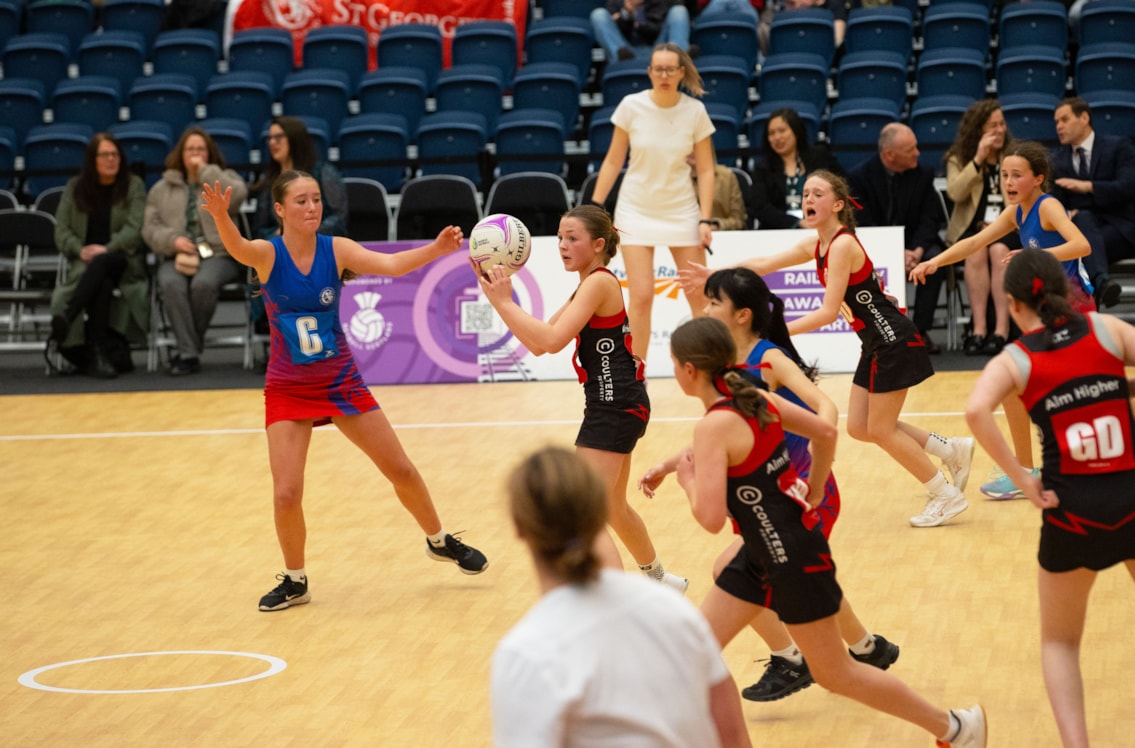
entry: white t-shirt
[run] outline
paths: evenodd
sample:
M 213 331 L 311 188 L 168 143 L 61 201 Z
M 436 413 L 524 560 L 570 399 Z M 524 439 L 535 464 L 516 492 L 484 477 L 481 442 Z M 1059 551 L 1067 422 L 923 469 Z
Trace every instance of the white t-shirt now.
M 624 96 L 611 117 L 611 122 L 628 133 L 630 146 L 627 170 L 618 193 L 613 224 L 621 231 L 620 243 L 630 245 L 657 246 L 696 246 L 699 242 L 698 221 L 700 216 L 697 199 L 686 158 L 696 144 L 716 131 L 702 101 L 681 93 L 678 103 L 665 109 L 653 103 L 650 90 Z
M 498 644 L 492 666 L 492 700 L 495 747 L 571 746 L 576 748 L 719 747 L 720 743 L 710 711 L 709 689 L 729 676 L 710 626 L 692 604 L 677 592 L 638 575 L 604 569 L 596 583 L 558 587 L 545 595 Z

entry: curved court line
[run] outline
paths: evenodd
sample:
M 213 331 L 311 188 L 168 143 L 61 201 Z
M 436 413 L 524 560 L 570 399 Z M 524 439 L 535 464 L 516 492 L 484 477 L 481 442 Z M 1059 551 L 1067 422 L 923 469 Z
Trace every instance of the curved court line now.
M 197 690 L 232 685 L 267 678 L 284 670 L 287 666 L 286 661 L 273 656 L 254 653 L 227 651 L 199 650 L 175 650 L 111 655 L 87 658 L 49 665 L 34 669 L 21 674 L 18 679 L 20 684 L 33 689 L 61 693 L 86 694 L 139 694 Z M 95 689 L 77 689 L 49 686 L 39 683 L 36 679 L 40 674 L 65 667 L 93 662 L 136 657 L 171 655 L 195 655 L 195 654 L 218 655 L 226 655 L 256 659 L 269 663 L 271 667 L 262 673 L 235 680 L 195 685 L 145 689 L 102 690 Z

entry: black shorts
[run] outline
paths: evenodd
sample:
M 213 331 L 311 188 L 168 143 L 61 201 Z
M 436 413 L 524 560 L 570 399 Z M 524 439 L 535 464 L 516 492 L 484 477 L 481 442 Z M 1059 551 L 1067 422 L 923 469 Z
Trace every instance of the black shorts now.
M 585 409 L 584 418 L 575 442 L 575 446 L 589 448 L 623 454 L 630 454 L 639 440 L 645 433 L 649 415 L 649 406 L 644 407 L 636 411 L 623 410 L 612 407 L 588 405 Z
M 744 545 L 716 579 L 716 586 L 736 598 L 774 610 L 785 624 L 805 624 L 837 614 L 842 600 L 842 592 L 835 578 L 835 565 L 831 558 L 830 550 L 818 528 L 809 531 L 800 530 L 793 551 L 794 563 L 777 565 L 775 573 L 768 572 L 770 564 L 754 560 Z
M 912 338 L 905 338 L 892 343 L 880 346 L 869 352 L 863 352 L 853 377 L 853 383 L 873 393 L 884 393 L 906 389 L 918 384 L 933 375 L 934 371 L 924 343 L 920 336 L 916 335 Z
M 1107 527 L 1102 527 L 1070 517 L 1059 508 L 1052 510 L 1045 510 L 1037 561 L 1044 570 L 1055 573 L 1071 571 L 1082 568 L 1099 571 L 1131 559 L 1135 559 L 1135 519 L 1129 515 L 1126 521 L 1119 523 L 1101 523 Z

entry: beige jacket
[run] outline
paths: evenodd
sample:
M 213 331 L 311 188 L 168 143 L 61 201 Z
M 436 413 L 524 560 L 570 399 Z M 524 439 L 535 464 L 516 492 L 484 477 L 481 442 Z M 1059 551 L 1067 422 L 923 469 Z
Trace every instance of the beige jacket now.
M 161 179 L 151 188 L 147 198 L 142 229 L 142 238 L 155 254 L 169 258 L 175 256 L 174 243 L 178 237 L 185 236 L 191 240 L 196 238 L 186 234 L 186 219 L 187 201 L 191 198 L 188 185 L 182 172 L 177 169 L 165 170 Z M 221 168 L 214 164 L 208 164 L 201 168 L 201 183 L 220 182 L 222 190 L 232 186 L 230 214 L 237 215 L 248 194 L 247 186 L 235 171 Z M 202 208 L 198 206 L 198 220 L 201 232 L 216 254 L 227 254 L 213 218 Z M 200 206 L 200 195 L 193 195 L 192 199 Z
M 946 245 L 950 246 L 958 240 L 969 226 L 975 215 L 985 187 L 983 177 L 971 159 L 963 166 L 959 165 L 957 156 L 951 156 L 946 165 L 946 181 L 947 193 L 954 205 L 946 230 Z

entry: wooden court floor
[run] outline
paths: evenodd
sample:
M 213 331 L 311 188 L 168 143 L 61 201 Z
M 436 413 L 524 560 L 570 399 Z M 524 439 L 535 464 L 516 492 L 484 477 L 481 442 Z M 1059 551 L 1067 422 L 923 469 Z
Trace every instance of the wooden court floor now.
M 489 669 L 494 644 L 536 599 L 530 564 L 506 517 L 501 483 L 518 456 L 543 443 L 572 444 L 580 415 L 581 395 L 575 382 L 377 387 L 376 393 L 431 488 L 447 528 L 488 553 L 492 567 L 474 578 L 425 558 L 423 538 L 371 465 L 332 428 L 314 436 L 307 469 L 308 561 L 314 602 L 270 615 L 255 608 L 282 568 L 273 528 L 260 391 L 0 397 L 0 457 L 5 473 L 0 502 L 8 524 L 0 548 L 6 603 L 0 618 L 0 746 L 484 746 L 490 744 Z M 970 483 L 970 509 L 945 528 L 912 529 L 906 520 L 923 506 L 918 485 L 877 448 L 842 437 L 836 466 L 844 509 L 832 540 L 843 587 L 867 626 L 903 647 L 893 672 L 943 706 L 986 705 L 993 748 L 1058 746 L 1040 674 L 1034 562 L 1040 515 L 1025 502 L 986 502 L 975 490 L 993 466 L 979 449 Z M 1135 663 L 1135 589 L 1125 570 L 1101 574 L 1090 609 L 1083 666 L 1094 746 L 1135 746 L 1135 713 L 1128 706 Z M 919 729 L 813 687 L 778 703 L 743 705 L 755 746 L 886 748 L 933 744 Z M 697 526 L 677 485 L 668 481 L 654 500 L 634 496 L 668 568 L 692 578 L 688 598 L 699 602 L 710 585 L 709 565 L 730 538 L 710 536 Z M 654 419 L 634 458 L 636 475 L 686 442 L 700 409 L 667 378 L 650 381 Z M 908 420 L 949 435 L 964 431 L 963 404 L 976 373 L 942 373 L 912 393 L 905 412 Z M 759 678 L 767 651 L 754 634 L 744 633 L 725 650 L 726 659 L 741 687 Z M 820 383 L 843 408 L 850 378 L 840 375 Z

